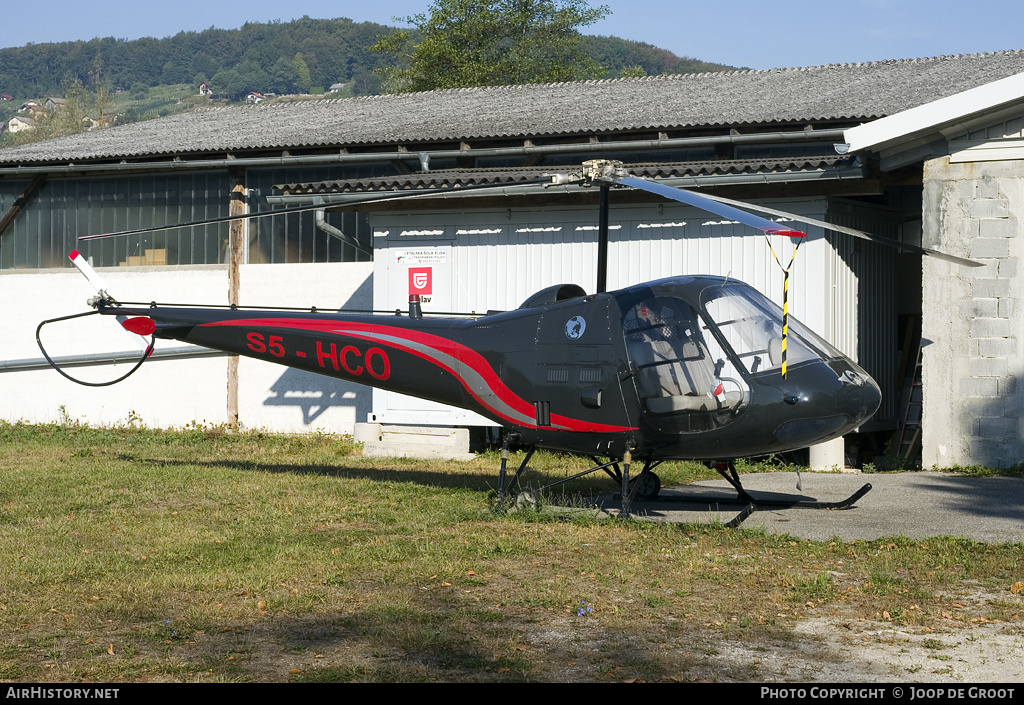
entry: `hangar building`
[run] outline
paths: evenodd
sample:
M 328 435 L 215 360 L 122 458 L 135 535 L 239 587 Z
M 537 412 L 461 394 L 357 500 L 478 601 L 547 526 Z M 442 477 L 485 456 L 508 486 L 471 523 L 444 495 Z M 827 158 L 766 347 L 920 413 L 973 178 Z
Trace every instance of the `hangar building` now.
M 157 426 L 221 422 L 290 432 L 320 428 L 346 432 L 361 422 L 468 427 L 482 422 L 462 412 L 248 359 L 214 357 L 181 359 L 188 352 L 171 348 L 120 386 L 80 388 L 39 366 L 34 333 L 39 321 L 83 310 L 88 291 L 66 258 L 76 246 L 104 274 L 118 300 L 392 310 L 405 306 L 411 268 L 429 272 L 432 289 L 426 311 L 509 309 L 543 286 L 574 282 L 593 292 L 597 194 L 575 187 L 537 188 L 525 194 L 448 195 L 367 206 L 354 203 L 364 195 L 475 183 L 513 184 L 541 173 L 572 171 L 587 159 L 616 159 L 636 175 L 760 203 L 973 258 L 985 265 L 973 270 L 811 229 L 795 262 L 791 287 L 793 313 L 870 371 L 884 389 L 883 407 L 869 425 L 876 453 L 887 438 L 894 453 L 920 457 L 925 465 L 1012 464 L 1021 461 L 1021 368 L 1017 218 L 1024 209 L 1021 162 L 1024 144 L 1024 51 L 871 63 L 505 87 L 207 109 L 0 151 L 0 285 L 11 310 L 0 363 L 0 418 L 42 421 L 64 417 L 113 424 L 132 418 Z M 782 276 L 761 234 L 644 193 L 612 193 L 609 289 L 684 272 L 734 276 L 780 301 Z M 84 322 L 46 330 L 51 353 L 75 360 L 122 344 Z M 324 210 L 122 236 L 78 244 L 77 236 L 299 206 L 324 204 Z

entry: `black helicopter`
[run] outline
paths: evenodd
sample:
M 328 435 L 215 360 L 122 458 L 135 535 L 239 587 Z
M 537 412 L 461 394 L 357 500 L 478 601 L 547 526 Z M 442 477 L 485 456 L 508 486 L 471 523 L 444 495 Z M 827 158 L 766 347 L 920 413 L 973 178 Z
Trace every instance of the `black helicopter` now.
M 498 485 L 498 507 L 512 500 L 534 502 L 530 492 L 512 493 L 537 447 L 590 456 L 596 465 L 582 474 L 603 470 L 621 484 L 624 514 L 634 499 L 656 497 L 661 484 L 653 469 L 669 458 L 713 461 L 744 503 L 756 503 L 741 485 L 732 460 L 806 447 L 850 433 L 873 415 L 882 400 L 878 385 L 863 369 L 750 286 L 734 279 L 711 276 L 678 276 L 605 293 L 601 260 L 607 240 L 607 192 L 616 184 L 650 191 L 774 234 L 803 238 L 804 234 L 737 208 L 738 203 L 715 199 L 627 175 L 615 162 L 588 162 L 582 174 L 551 176 L 550 183 L 580 182 L 602 188 L 598 292 L 590 295 L 574 283 L 552 286 L 529 297 L 518 309 L 467 319 L 423 316 L 417 296 L 410 297 L 408 316 L 206 307 L 120 304 L 108 294 L 93 270 L 76 251 L 71 258 L 99 291 L 90 301 L 95 313 L 118 316 L 126 330 L 149 339 L 148 348 L 133 370 L 144 362 L 156 338 L 178 340 L 398 392 L 474 411 L 505 429 Z M 506 460 L 512 442 L 529 449 L 511 480 L 507 477 Z M 848 507 L 871 488 L 869 484 L 844 502 L 806 506 Z M 910 248 L 964 264 L 975 263 L 921 248 Z M 841 227 L 842 232 L 889 244 L 896 243 Z M 642 472 L 630 481 L 630 466 L 642 460 Z M 837 226 L 783 214 L 832 229 Z

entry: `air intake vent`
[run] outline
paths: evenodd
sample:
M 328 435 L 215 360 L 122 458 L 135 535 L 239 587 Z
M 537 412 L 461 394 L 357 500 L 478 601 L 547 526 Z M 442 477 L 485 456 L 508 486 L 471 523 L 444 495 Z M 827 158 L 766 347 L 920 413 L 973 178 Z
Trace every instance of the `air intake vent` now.
M 569 370 L 564 368 L 556 368 L 547 370 L 547 383 L 566 383 L 569 379 Z

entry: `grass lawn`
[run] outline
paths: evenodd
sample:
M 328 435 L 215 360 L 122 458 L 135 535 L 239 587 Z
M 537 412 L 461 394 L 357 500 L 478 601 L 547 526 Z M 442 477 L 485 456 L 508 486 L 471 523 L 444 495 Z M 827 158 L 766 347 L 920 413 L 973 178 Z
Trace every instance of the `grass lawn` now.
M 64 425 L 0 424 L 0 614 L 0 680 L 23 682 L 254 681 L 502 681 L 753 680 L 772 676 L 749 651 L 796 648 L 798 624 L 818 618 L 916 630 L 965 629 L 980 623 L 1020 624 L 1024 552 L 1021 545 L 985 545 L 953 537 L 918 541 L 896 538 L 867 542 L 811 542 L 749 530 L 596 518 L 586 511 L 571 519 L 529 512 L 496 515 L 486 510 L 498 463 L 496 453 L 467 462 L 362 459 L 349 438 L 329 435 L 290 436 L 196 428 L 173 431 Z M 585 467 L 573 458 L 539 453 L 531 467 L 552 476 L 567 475 Z M 586 508 L 588 495 L 613 489 L 609 480 L 592 476 L 573 484 L 574 504 Z M 702 467 L 680 464 L 658 468 L 666 485 L 706 476 Z M 744 643 L 748 652 L 722 660 L 726 643 Z

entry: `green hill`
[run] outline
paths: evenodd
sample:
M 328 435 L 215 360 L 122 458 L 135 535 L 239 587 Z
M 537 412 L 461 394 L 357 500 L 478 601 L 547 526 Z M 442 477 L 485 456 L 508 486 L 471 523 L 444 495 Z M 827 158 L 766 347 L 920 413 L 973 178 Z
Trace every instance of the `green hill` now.
M 236 30 L 209 29 L 201 32 L 182 32 L 162 39 L 146 38 L 131 41 L 107 38 L 0 49 L 0 94 L 11 94 L 16 101 L 63 94 L 63 86 L 74 79 L 94 91 L 97 84 L 105 84 L 110 91 L 179 84 L 195 85 L 209 80 L 214 91 L 237 98 L 250 91 L 279 94 L 321 92 L 341 82 L 355 95 L 380 93 L 380 80 L 373 70 L 387 66 L 388 56 L 367 50 L 379 36 L 392 30 L 388 26 L 343 18 L 328 20 L 305 18 L 286 23 L 248 23 Z M 640 67 L 647 75 L 731 68 L 676 56 L 669 51 L 615 37 L 587 37 L 588 52 L 616 78 L 626 67 Z
M 0 93 L 13 97 L 0 102 L 0 120 L 4 126 L 26 100 L 59 97 L 67 98 L 59 114 L 35 113 L 36 130 L 0 137 L 0 145 L 29 141 L 108 125 L 157 117 L 216 102 L 241 101 L 251 92 L 284 96 L 322 95 L 334 86 L 342 86 L 332 97 L 380 94 L 382 77 L 374 71 L 389 66 L 390 56 L 369 50 L 379 37 L 395 29 L 388 26 L 343 18 L 328 20 L 305 18 L 290 22 L 248 23 L 236 30 L 209 29 L 201 32 L 183 32 L 162 39 L 146 38 L 131 41 L 107 38 L 0 49 Z M 648 44 L 611 37 L 586 36 L 585 49 L 606 71 L 606 77 L 727 70 L 733 68 L 682 57 Z M 213 92 L 212 98 L 198 96 L 198 87 L 205 81 Z

